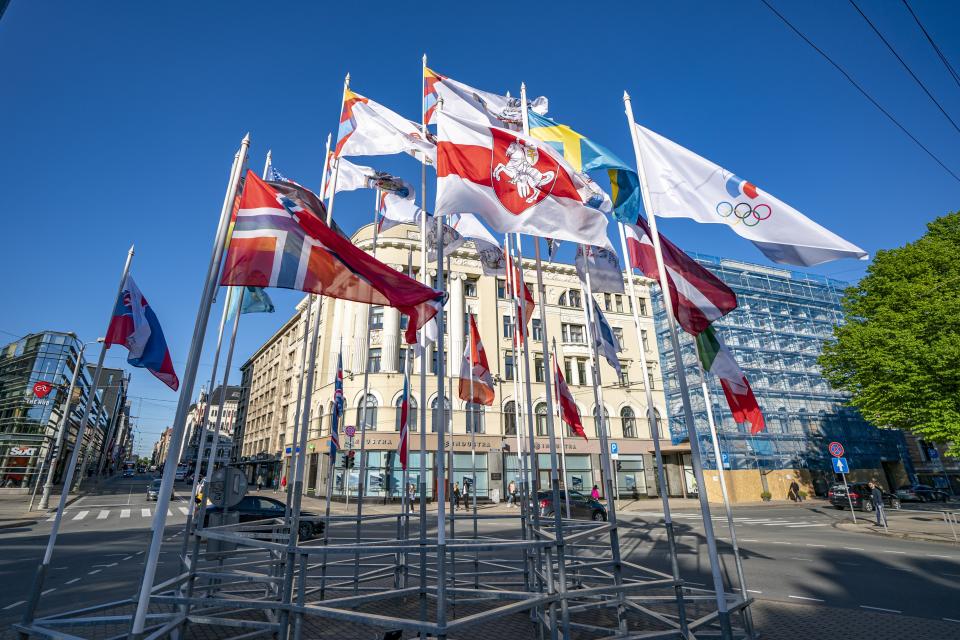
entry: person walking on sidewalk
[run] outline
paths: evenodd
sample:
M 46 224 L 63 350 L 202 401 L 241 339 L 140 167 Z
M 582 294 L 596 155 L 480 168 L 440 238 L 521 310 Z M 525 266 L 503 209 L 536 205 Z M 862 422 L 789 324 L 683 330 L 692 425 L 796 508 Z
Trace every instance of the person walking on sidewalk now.
M 595 484 L 591 492 L 591 498 L 595 500 L 599 500 L 600 498 L 600 494 L 598 486 Z
M 516 484 L 512 479 L 508 484 L 507 491 L 507 505 L 513 507 L 516 503 L 517 493 L 517 489 Z
M 461 491 L 459 483 L 455 482 L 452 493 L 453 503 L 453 510 L 455 511 L 459 509 L 461 496 Z
M 416 488 L 413 482 L 408 483 L 407 489 L 408 503 L 408 508 L 410 512 L 414 512 L 414 506 L 416 494 Z
M 885 515 L 883 499 L 883 492 L 879 485 L 872 481 L 867 484 L 871 490 L 871 496 L 874 507 L 876 518 L 876 526 L 881 526 L 886 527 L 887 524 Z

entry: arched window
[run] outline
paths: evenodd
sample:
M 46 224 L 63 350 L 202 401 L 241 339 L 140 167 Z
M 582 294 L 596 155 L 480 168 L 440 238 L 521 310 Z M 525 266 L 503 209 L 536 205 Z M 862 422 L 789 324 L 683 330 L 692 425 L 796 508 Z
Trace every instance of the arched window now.
M 540 403 L 535 407 L 536 427 L 536 436 L 547 436 L 547 407 L 545 403 Z
M 654 428 L 654 433 L 653 435 L 659 438 L 663 436 L 662 429 L 662 419 L 659 410 L 655 407 L 653 410 L 655 423 Z
M 636 420 L 634 412 L 631 407 L 627 406 L 621 410 L 620 414 L 622 425 L 623 438 L 637 438 Z
M 450 419 L 450 401 L 445 396 L 443 407 L 443 417 L 440 416 L 438 410 L 438 401 L 439 397 L 435 397 L 431 402 L 431 408 L 433 411 L 434 419 L 432 422 L 432 431 L 437 432 L 437 420 L 440 419 L 447 421 Z
M 410 395 L 409 400 L 408 431 L 412 433 L 416 431 L 419 425 L 417 411 L 417 404 L 414 397 Z M 401 429 L 400 419 L 401 417 L 401 405 L 403 400 L 402 395 L 397 400 L 395 405 L 396 409 L 395 414 L 395 429 L 398 433 Z
M 467 433 L 484 433 L 485 429 L 484 424 L 484 418 L 485 406 L 477 403 L 468 402 L 465 407 L 466 417 L 466 429 Z
M 516 406 L 514 401 L 509 401 L 503 405 L 504 435 L 513 436 L 517 435 Z
M 605 407 L 603 409 L 603 422 L 606 426 L 606 431 L 608 438 L 610 433 L 609 422 L 609 413 Z M 596 407 L 594 413 L 595 431 L 598 438 L 600 435 L 600 425 L 599 414 Z
M 377 420 L 378 404 L 376 398 L 371 394 L 367 394 L 365 401 L 360 402 L 357 409 L 357 428 L 360 429 L 365 425 L 367 430 L 376 430 Z

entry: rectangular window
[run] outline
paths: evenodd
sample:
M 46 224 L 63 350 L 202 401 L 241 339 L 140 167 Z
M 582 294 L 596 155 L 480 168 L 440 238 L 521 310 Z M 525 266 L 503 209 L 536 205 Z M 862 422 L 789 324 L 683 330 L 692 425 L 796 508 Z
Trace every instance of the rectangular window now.
M 585 334 L 584 325 L 563 323 L 562 326 L 562 337 L 565 342 L 577 344 L 585 344 Z
M 637 305 L 638 303 L 638 311 L 639 315 L 643 316 L 647 316 L 647 306 L 645 298 L 638 298 Z
M 505 353 L 504 358 L 504 380 L 514 380 L 514 364 L 513 357 L 511 353 Z
M 379 305 L 370 307 L 370 329 L 383 329 L 384 307 Z
M 579 375 L 580 384 L 587 384 L 587 360 L 582 358 L 577 360 L 577 367 Z
M 513 324 L 513 320 L 511 316 L 506 314 L 502 316 L 503 334 L 503 338 L 512 338 L 514 329 Z
M 497 299 L 506 299 L 507 295 L 506 294 L 506 284 L 504 279 L 499 279 L 499 277 L 496 281 L 497 289 Z
M 438 356 L 437 358 L 438 352 L 435 347 L 431 349 L 431 355 L 430 372 L 433 374 L 437 374 L 438 370 Z
M 623 296 L 620 294 L 614 294 L 614 310 L 618 313 L 623 313 L 624 308 L 623 307 Z
M 467 297 L 477 297 L 478 294 L 477 291 L 478 280 L 475 278 L 466 278 L 464 285 L 464 295 Z
M 573 358 L 565 358 L 564 363 L 564 374 L 566 382 L 570 385 L 574 384 L 573 381 Z
M 649 351 L 650 349 L 647 330 L 643 329 L 641 331 L 641 338 L 644 351 Z
M 653 365 L 648 365 L 647 369 L 648 371 L 648 381 L 650 389 L 655 389 L 655 378 L 654 369 Z
M 539 341 L 543 341 L 543 332 L 542 323 L 540 319 L 534 318 L 532 321 L 532 336 L 534 340 Z
M 624 361 L 620 361 L 621 373 L 620 371 L 619 382 L 621 386 L 629 386 L 629 363 Z
M 534 364 L 535 366 L 535 381 L 539 383 L 544 382 L 544 362 L 542 358 L 535 358 Z
M 609 312 L 613 311 L 612 302 L 612 294 L 608 293 L 603 293 L 604 303 L 604 307 L 605 311 Z
M 614 335 L 619 345 L 622 347 L 624 346 L 623 331 L 623 327 L 612 327 Z

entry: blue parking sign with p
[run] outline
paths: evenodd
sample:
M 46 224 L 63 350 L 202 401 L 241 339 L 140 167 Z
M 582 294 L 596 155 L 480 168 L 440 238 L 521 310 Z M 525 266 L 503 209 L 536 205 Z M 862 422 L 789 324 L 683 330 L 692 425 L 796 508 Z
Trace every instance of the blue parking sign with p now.
M 849 466 L 847 461 L 845 457 L 837 457 L 832 459 L 833 469 L 835 473 L 845 474 L 849 473 Z

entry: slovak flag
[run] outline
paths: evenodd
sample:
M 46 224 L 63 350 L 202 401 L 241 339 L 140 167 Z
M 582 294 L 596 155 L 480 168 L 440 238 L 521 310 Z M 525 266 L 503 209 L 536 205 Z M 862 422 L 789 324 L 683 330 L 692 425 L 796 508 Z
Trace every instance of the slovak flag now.
M 175 392 L 179 386 L 179 380 L 174 370 L 170 354 L 159 321 L 129 273 L 125 280 L 114 310 L 105 338 L 105 348 L 112 345 L 121 345 L 129 349 L 128 364 L 136 367 L 145 368 Z
M 398 446 L 398 455 L 402 470 L 406 470 L 408 465 L 409 413 L 409 376 L 405 371 L 404 378 L 404 385 L 400 411 L 400 434 Z
M 595 186 L 586 182 L 551 145 L 517 132 L 466 119 L 440 111 L 438 115 L 437 186 L 436 215 L 470 212 L 482 218 L 495 233 L 518 233 L 588 244 L 613 249 L 607 236 L 607 218 L 602 212 L 588 204 L 596 197 Z
M 339 439 L 339 425 L 340 419 L 343 414 L 344 401 L 343 386 L 342 351 L 338 356 L 338 360 L 334 391 L 333 403 L 334 403 L 331 427 L 330 448 L 330 453 L 331 457 L 335 457 L 340 446 Z
M 465 350 L 461 367 L 459 383 L 459 398 L 472 403 L 492 406 L 495 396 L 495 391 L 492 376 L 483 345 L 480 339 L 474 315 L 470 313 L 469 336 L 469 342 Z
M 326 225 L 320 216 L 325 216 L 325 209 L 314 193 L 294 183 L 264 182 L 252 172 L 248 172 L 235 226 L 223 269 L 220 285 L 287 288 L 362 303 L 395 307 L 410 318 L 405 335 L 407 343 L 416 343 L 416 331 L 437 313 L 443 293 L 421 283 L 377 260 Z
M 583 427 L 578 408 L 566 383 L 561 370 L 555 352 L 554 355 L 555 372 L 556 384 L 555 389 L 557 402 L 560 408 L 560 414 L 562 421 L 568 425 L 573 433 L 588 440 L 587 436 Z

